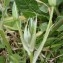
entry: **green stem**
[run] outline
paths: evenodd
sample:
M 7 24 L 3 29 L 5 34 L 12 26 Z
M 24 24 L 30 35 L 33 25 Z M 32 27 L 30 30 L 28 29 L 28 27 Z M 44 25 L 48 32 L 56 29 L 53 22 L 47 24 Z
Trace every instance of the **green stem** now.
M 41 44 L 35 54 L 34 59 L 33 57 L 33 62 L 31 63 L 36 63 L 37 60 L 39 55 L 43 49 L 44 46 L 48 36 L 52 26 L 52 19 L 53 15 L 54 7 L 52 7 L 51 10 L 49 22 L 48 26 L 46 30 L 46 32 L 42 41 Z
M 0 34 L 3 40 L 3 42 L 6 47 L 9 54 L 12 54 L 12 50 L 10 45 L 6 38 L 6 37 L 3 30 L 0 30 Z
M 33 53 L 31 53 L 30 57 L 29 55 L 30 59 L 30 63 L 32 63 L 33 57 Z

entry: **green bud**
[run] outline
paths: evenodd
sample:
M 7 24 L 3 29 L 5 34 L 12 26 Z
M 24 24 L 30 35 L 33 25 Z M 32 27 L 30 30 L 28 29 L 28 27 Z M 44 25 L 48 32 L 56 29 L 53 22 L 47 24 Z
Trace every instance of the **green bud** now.
M 57 0 L 48 0 L 49 5 L 52 6 L 56 6 Z
M 63 0 L 48 0 L 49 5 L 52 6 L 57 6 L 63 2 Z

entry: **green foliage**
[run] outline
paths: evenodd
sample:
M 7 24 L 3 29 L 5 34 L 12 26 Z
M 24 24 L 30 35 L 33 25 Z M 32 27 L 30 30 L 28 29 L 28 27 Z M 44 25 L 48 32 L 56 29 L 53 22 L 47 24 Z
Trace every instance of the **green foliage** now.
M 0 57 L 0 61 L 1 63 L 5 63 L 5 57 L 1 56 Z
M 63 9 L 62 10 L 62 6 L 63 0 L 14 0 L 12 1 L 8 0 L 4 0 L 4 2 L 2 4 L 4 9 L 0 12 L 2 12 L 0 22 L 0 62 L 2 63 L 6 63 L 6 60 L 9 63 L 53 63 L 51 62 L 58 63 L 62 63 L 63 59 L 63 50 L 62 52 L 63 46 L 63 15 L 61 13 Z M 8 7 L 9 7 L 11 11 L 11 15 L 9 16 L 10 13 L 6 12 L 7 9 L 7 11 L 9 10 Z M 59 11 L 59 7 L 61 8 Z M 12 6 L 9 5 L 13 4 L 12 5 Z M 10 8 L 11 6 L 12 8 L 12 9 Z M 7 15 L 4 14 L 6 13 Z M 25 19 L 22 18 L 24 17 Z
M 20 63 L 20 56 L 16 54 L 14 54 L 10 56 L 11 62 L 14 63 Z
M 15 0 L 19 9 L 22 11 L 28 11 L 29 10 L 33 11 L 37 11 L 38 10 L 38 6 L 36 1 L 34 0 L 26 0 L 28 1 L 22 0 L 18 0 L 20 1 Z M 20 5 L 19 6 L 19 4 L 20 4 Z M 25 9 L 26 9 L 26 10 L 25 10 Z

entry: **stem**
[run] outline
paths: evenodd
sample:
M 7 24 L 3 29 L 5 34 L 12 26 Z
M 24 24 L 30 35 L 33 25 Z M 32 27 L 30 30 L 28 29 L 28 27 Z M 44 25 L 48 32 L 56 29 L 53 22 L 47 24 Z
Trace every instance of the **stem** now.
M 7 52 L 8 50 L 9 55 L 12 54 L 12 50 L 10 45 L 6 38 L 6 37 L 3 30 L 0 30 L 0 33 L 3 40 L 4 45 L 7 47 Z
M 30 59 L 30 63 L 32 63 L 33 57 L 33 53 L 31 53 L 30 57 L 29 55 Z
M 36 63 L 37 60 L 39 55 L 41 52 L 44 46 L 48 36 L 52 26 L 51 27 L 52 23 L 52 19 L 53 15 L 54 7 L 52 7 L 51 10 L 49 22 L 48 26 L 46 30 L 46 32 L 42 41 L 41 44 L 35 54 L 34 59 L 33 57 L 33 62 L 31 63 Z

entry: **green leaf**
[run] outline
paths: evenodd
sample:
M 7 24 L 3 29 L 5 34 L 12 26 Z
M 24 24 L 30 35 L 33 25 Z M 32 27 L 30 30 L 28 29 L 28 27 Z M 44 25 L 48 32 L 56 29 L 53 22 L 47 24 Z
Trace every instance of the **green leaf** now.
M 45 3 L 48 3 L 48 0 L 39 0 Z
M 2 44 L 0 44 L 0 48 L 4 48 L 6 47 Z
M 37 2 L 34 0 L 15 0 L 17 4 L 18 8 L 20 11 L 21 12 L 26 11 L 30 11 L 34 12 L 38 10 L 39 8 Z
M 55 31 L 62 25 L 63 25 L 63 16 L 58 16 L 55 23 L 54 24 L 54 25 L 51 30 L 50 35 Z
M 13 63 L 20 63 L 20 56 L 17 54 L 13 54 L 10 56 L 10 60 L 11 59 Z
M 6 61 L 4 57 L 2 56 L 0 56 L 0 63 L 5 63 Z
M 63 31 L 63 25 L 61 26 L 56 30 L 59 31 Z
M 9 5 L 10 1 L 11 0 L 4 0 L 4 6 L 8 7 L 7 6 Z
M 29 28 L 32 36 L 35 26 L 34 28 L 35 24 L 34 26 L 34 20 L 35 19 L 31 18 L 29 20 Z
M 28 18 L 31 17 L 33 17 L 37 15 L 33 12 L 29 11 L 25 11 L 24 13 L 23 11 L 23 15 Z
M 32 51 L 34 50 L 36 39 L 36 34 L 37 22 L 37 17 L 36 15 L 35 20 L 34 19 L 31 23 L 31 28 L 33 32 L 32 33 L 32 37 L 30 43 L 30 44 Z
M 15 18 L 13 19 L 18 19 L 18 12 L 17 7 L 15 1 L 13 4 L 12 11 L 12 16 Z
M 40 26 L 39 27 L 42 32 L 46 31 L 47 25 L 46 21 L 45 23 L 40 24 Z
M 31 36 L 29 28 L 28 29 L 26 24 L 24 31 L 24 41 L 25 39 L 26 43 L 29 43 L 31 38 Z
M 20 40 L 21 40 L 24 48 L 27 52 L 29 56 L 31 54 L 30 51 L 29 47 L 30 47 L 28 43 L 26 43 L 23 37 L 23 34 L 20 26 L 18 22 L 16 22 L 16 26 L 17 25 L 20 36 Z
M 46 13 L 48 13 L 48 8 L 44 5 L 40 5 L 39 9 L 43 12 Z
M 7 29 L 18 30 L 17 25 L 16 27 L 16 22 L 20 20 L 11 20 L 9 21 L 4 21 L 4 27 L 9 28 Z
M 7 39 L 3 30 L 1 28 L 0 30 L 0 34 L 3 40 L 3 43 L 6 47 L 8 54 L 12 54 L 12 50 L 10 45 Z

